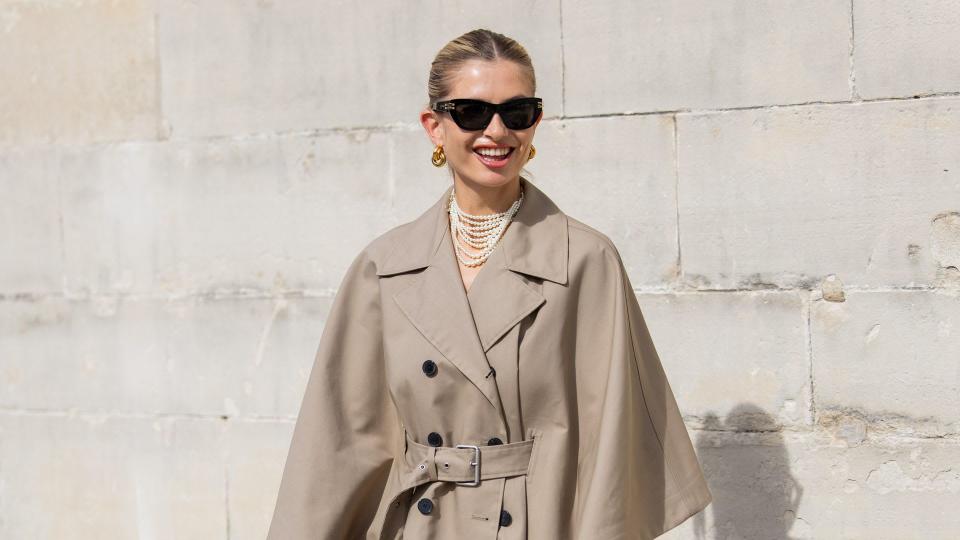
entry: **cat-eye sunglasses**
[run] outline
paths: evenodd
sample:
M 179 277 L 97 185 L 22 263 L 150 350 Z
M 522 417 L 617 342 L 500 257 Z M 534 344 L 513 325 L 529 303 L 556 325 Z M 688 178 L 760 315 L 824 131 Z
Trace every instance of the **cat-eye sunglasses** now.
M 474 99 L 456 99 L 436 102 L 432 110 L 449 112 L 453 120 L 461 129 L 472 131 L 485 129 L 489 124 L 495 113 L 499 114 L 504 125 L 510 130 L 524 130 L 534 125 L 542 113 L 542 99 L 537 97 L 524 97 L 497 104 Z

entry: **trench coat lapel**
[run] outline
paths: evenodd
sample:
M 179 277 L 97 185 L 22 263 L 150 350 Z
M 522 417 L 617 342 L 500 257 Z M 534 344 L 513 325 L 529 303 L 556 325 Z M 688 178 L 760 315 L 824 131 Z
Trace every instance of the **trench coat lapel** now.
M 503 335 L 546 301 L 540 290 L 523 278 L 521 274 L 566 284 L 568 251 L 566 218 L 545 194 L 523 178 L 525 192 L 524 201 L 499 243 L 475 278 L 468 292 L 464 290 L 451 237 L 448 216 L 447 201 L 453 186 L 448 187 L 434 205 L 412 223 L 377 273 L 381 276 L 424 268 L 411 285 L 395 294 L 394 299 L 404 314 L 423 336 L 429 341 L 479 389 L 498 412 L 503 413 L 497 386 L 486 354 Z
M 566 285 L 567 259 L 567 226 L 565 217 L 553 203 L 536 187 L 524 180 L 525 189 L 524 202 L 498 245 L 474 280 L 468 295 L 477 323 L 477 330 L 485 353 L 516 324 L 546 301 L 538 288 L 520 276 L 527 275 Z

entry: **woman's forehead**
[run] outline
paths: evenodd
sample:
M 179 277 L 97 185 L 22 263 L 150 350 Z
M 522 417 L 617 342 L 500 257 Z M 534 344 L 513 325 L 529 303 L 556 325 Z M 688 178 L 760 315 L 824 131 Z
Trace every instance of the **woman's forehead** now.
M 450 81 L 450 93 L 452 98 L 469 98 L 482 99 L 494 102 L 504 101 L 519 96 L 532 96 L 531 84 L 521 66 L 515 62 L 507 60 L 471 60 L 466 62 L 457 69 Z

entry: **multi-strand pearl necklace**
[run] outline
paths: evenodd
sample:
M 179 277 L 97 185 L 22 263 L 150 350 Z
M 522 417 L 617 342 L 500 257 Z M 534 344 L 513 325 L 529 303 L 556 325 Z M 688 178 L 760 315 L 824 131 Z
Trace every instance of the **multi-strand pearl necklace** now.
M 478 266 L 485 262 L 496 246 L 508 225 L 518 210 L 524 198 L 523 188 L 521 184 L 520 196 L 511 206 L 508 210 L 500 213 L 481 215 L 471 215 L 460 210 L 455 197 L 455 191 L 451 189 L 449 207 L 451 234 L 454 240 L 455 251 L 460 262 L 466 266 Z M 466 251 L 463 244 L 479 249 L 480 253 L 475 255 Z

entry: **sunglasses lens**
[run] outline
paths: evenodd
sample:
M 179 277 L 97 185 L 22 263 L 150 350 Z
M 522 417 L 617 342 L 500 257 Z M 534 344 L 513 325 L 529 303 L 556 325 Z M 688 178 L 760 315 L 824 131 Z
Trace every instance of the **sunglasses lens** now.
M 473 130 L 483 129 L 489 122 L 494 114 L 491 106 L 482 103 L 474 102 L 469 103 L 459 104 L 451 111 L 454 120 L 462 129 Z
M 517 130 L 527 129 L 533 125 L 539 115 L 539 110 L 536 103 L 530 102 L 520 102 L 522 103 L 512 104 L 500 110 L 500 114 L 505 126 L 510 129 Z

